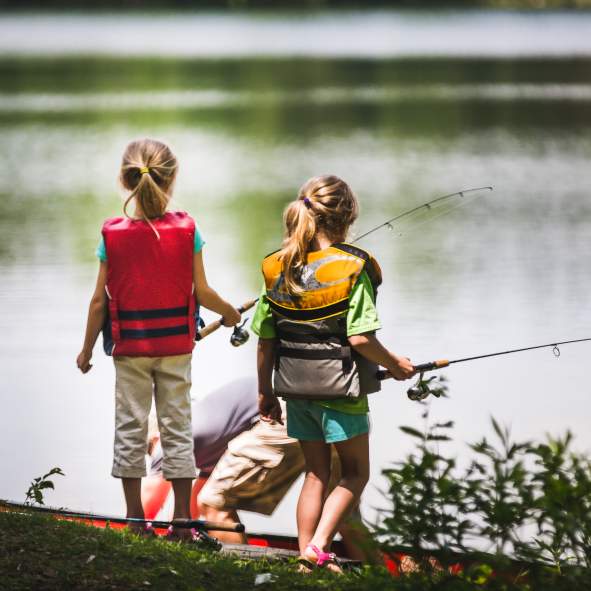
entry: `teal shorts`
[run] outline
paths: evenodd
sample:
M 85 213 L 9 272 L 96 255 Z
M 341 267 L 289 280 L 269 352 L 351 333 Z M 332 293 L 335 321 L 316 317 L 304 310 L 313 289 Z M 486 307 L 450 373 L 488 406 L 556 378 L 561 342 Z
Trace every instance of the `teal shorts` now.
M 287 400 L 287 427 L 288 435 L 299 440 L 310 441 L 323 441 L 327 443 L 335 443 L 351 439 L 356 436 L 370 432 L 368 414 L 349 414 L 322 406 L 311 400 Z

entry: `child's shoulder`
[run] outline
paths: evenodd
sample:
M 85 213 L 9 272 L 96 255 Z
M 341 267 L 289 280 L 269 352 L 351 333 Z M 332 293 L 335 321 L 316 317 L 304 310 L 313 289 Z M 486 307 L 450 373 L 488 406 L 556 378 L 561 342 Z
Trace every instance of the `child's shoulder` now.
M 367 262 L 371 260 L 375 260 L 372 254 L 368 251 L 359 247 L 359 246 L 344 242 L 333 244 L 331 248 L 343 251 L 358 258 L 362 259 Z
M 367 273 L 373 285 L 376 287 L 380 285 L 382 281 L 382 272 L 380 266 L 377 261 L 370 252 L 359 247 L 348 243 L 333 244 L 333 248 L 347 253 L 363 261 L 363 271 Z
M 110 229 L 115 228 L 125 222 L 128 218 L 122 216 L 118 216 L 116 217 L 112 217 L 108 218 L 103 222 L 102 226 L 103 230 L 106 229 Z
M 180 210 L 170 210 L 165 213 L 160 220 L 161 222 L 178 224 L 179 225 L 196 225 L 195 219 L 191 216 L 188 212 Z
M 263 259 L 261 265 L 264 273 L 273 272 L 281 272 L 281 261 L 278 255 L 281 251 L 281 249 L 278 249 L 267 254 Z

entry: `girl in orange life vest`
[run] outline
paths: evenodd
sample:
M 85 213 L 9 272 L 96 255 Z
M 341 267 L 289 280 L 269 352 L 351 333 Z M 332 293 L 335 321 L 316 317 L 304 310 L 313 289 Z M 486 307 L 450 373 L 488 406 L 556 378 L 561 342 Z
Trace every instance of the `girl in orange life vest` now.
M 195 476 L 190 402 L 191 356 L 195 333 L 194 313 L 196 302 L 221 315 L 227 327 L 239 323 L 240 313 L 217 294 L 207 283 L 201 249 L 203 242 L 193 219 L 186 213 L 167 211 L 178 166 L 175 156 L 165 144 L 149 138 L 129 143 L 124 153 L 120 176 L 121 185 L 130 193 L 124 208 L 125 217 L 107 219 L 103 226 L 103 238 L 97 251 L 100 262 L 97 283 L 90 304 L 83 347 L 77 358 L 77 366 L 84 374 L 91 369 L 92 350 L 108 315 L 114 347 L 112 351 L 116 373 L 116 424 L 112 476 L 122 479 L 128 517 L 144 519 L 140 493 L 141 477 L 146 475 L 145 459 L 148 417 L 154 397 L 164 452 L 163 475 L 172 482 L 175 498 L 174 520 L 188 519 L 192 481 Z M 179 527 L 172 535 L 191 538 L 193 533 Z M 134 215 L 128 217 L 127 208 L 133 201 Z
M 352 508 L 356 506 L 369 477 L 368 414 L 367 393 L 380 389 L 374 374 L 378 364 L 385 367 L 399 380 L 410 378 L 415 372 L 410 360 L 390 352 L 376 339 L 375 330 L 380 327 L 375 307 L 375 290 L 381 277 L 378 265 L 369 254 L 354 246 L 342 243 L 358 212 L 358 203 L 348 185 L 334 175 L 311 178 L 301 189 L 298 197 L 284 212 L 285 238 L 281 250 L 268 256 L 263 262 L 265 285 L 253 322 L 253 329 L 259 336 L 258 352 L 259 406 L 263 420 L 281 420 L 281 409 L 276 395 L 287 398 L 287 426 L 289 435 L 300 440 L 306 463 L 306 475 L 297 506 L 298 539 L 304 570 L 326 564 L 333 570 L 339 570 L 329 549 L 334 536 Z M 330 444 L 335 446 L 341 462 L 342 478 L 338 486 L 325 498 L 330 472 Z

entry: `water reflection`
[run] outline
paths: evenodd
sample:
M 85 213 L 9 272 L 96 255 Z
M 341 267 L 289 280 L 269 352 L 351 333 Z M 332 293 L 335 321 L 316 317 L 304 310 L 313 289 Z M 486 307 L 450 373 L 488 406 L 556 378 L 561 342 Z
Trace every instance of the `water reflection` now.
M 250 11 L 236 14 L 220 14 L 201 12 L 181 14 L 145 14 L 57 15 L 7 15 L 0 18 L 0 53 L 38 54 L 146 55 L 208 57 L 280 56 L 285 57 L 300 56 L 357 57 L 384 58 L 396 56 L 540 56 L 567 57 L 590 54 L 588 40 L 591 29 L 591 14 L 581 11 L 565 12 L 471 11 L 350 11 L 328 12 L 308 10 L 304 12 L 279 13 Z
M 408 208 L 454 190 L 491 183 L 495 192 L 400 236 L 383 229 L 360 244 L 374 251 L 386 273 L 380 304 L 384 340 L 419 362 L 438 357 L 455 357 L 589 335 L 591 180 L 590 156 L 591 86 L 588 60 L 225 60 L 122 60 L 74 57 L 66 59 L 0 59 L 0 227 L 2 399 L 0 458 L 13 480 L 1 484 L 0 497 L 21 498 L 31 478 L 58 464 L 68 475 L 50 502 L 106 512 L 121 512 L 119 484 L 108 478 L 112 435 L 112 379 L 110 362 L 97 351 L 93 373 L 84 377 L 75 373 L 74 358 L 82 336 L 84 314 L 96 270 L 94 252 L 102 219 L 121 212 L 116 176 L 123 147 L 135 136 L 154 135 L 171 143 L 181 164 L 175 197 L 176 205 L 194 214 L 206 239 L 205 260 L 212 284 L 238 304 L 260 289 L 260 258 L 277 247 L 281 238 L 281 211 L 307 177 L 324 172 L 339 174 L 350 183 L 361 199 L 360 232 Z M 560 361 L 536 353 L 450 369 L 452 398 L 433 407 L 435 418 L 457 419 L 459 440 L 475 440 L 487 429 L 489 413 L 513 425 L 516 435 L 526 438 L 573 428 L 581 448 L 591 448 L 587 425 L 588 393 L 582 386 L 589 349 L 582 345 L 564 350 Z M 366 509 L 379 504 L 380 468 L 400 456 L 406 444 L 393 427 L 418 421 L 416 408 L 405 400 L 402 386 L 391 383 L 373 399 L 372 485 L 366 497 Z M 228 375 L 253 374 L 254 342 L 241 349 L 230 348 L 222 330 L 197 348 L 194 375 L 196 396 L 219 385 Z M 294 531 L 292 494 L 271 521 L 249 516 L 248 526 L 269 531 Z

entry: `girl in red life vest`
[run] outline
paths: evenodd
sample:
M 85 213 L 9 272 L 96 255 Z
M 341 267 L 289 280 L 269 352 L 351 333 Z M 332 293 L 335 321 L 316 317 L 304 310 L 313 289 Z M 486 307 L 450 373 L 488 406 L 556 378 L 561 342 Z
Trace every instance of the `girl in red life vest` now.
M 217 294 L 207 283 L 201 251 L 203 241 L 193 219 L 187 213 L 167 211 L 178 166 L 175 156 L 165 144 L 150 138 L 129 143 L 123 156 L 120 178 L 123 188 L 130 192 L 124 208 L 125 217 L 106 219 L 102 231 L 102 240 L 97 251 L 100 262 L 97 284 L 90 305 L 83 347 L 77 358 L 77 365 L 84 374 L 91 369 L 92 350 L 103 325 L 112 338 L 112 349 L 116 373 L 116 424 L 112 476 L 122 479 L 128 517 L 144 519 L 140 495 L 141 477 L 146 476 L 147 418 L 154 398 L 164 454 L 162 475 L 172 482 L 175 498 L 174 520 L 188 520 L 192 480 L 195 476 L 190 399 L 192 349 L 194 344 L 196 302 L 222 316 L 227 327 L 240 321 L 240 313 Z M 179 527 L 171 535 L 190 539 L 195 533 Z M 134 215 L 128 216 L 127 207 L 133 203 Z
M 367 394 L 380 389 L 376 373 L 378 365 L 385 366 L 398 380 L 409 379 L 415 372 L 410 360 L 392 353 L 378 341 L 374 333 L 380 326 L 375 306 L 376 289 L 381 280 L 380 268 L 368 252 L 343 242 L 358 213 L 357 201 L 347 184 L 336 176 L 321 176 L 309 180 L 301 189 L 298 198 L 287 207 L 284 214 L 286 233 L 281 250 L 268 256 L 263 262 L 265 285 L 253 322 L 253 331 L 258 334 L 259 407 L 263 420 L 281 420 L 281 409 L 277 396 L 287 399 L 287 433 L 300 441 L 306 464 L 306 475 L 297 506 L 298 536 L 303 570 L 325 565 L 334 570 L 340 570 L 330 549 L 331 542 L 351 510 L 356 506 L 369 477 L 368 410 Z M 337 487 L 326 497 L 330 473 L 331 444 L 335 447 L 341 462 L 342 477 Z

